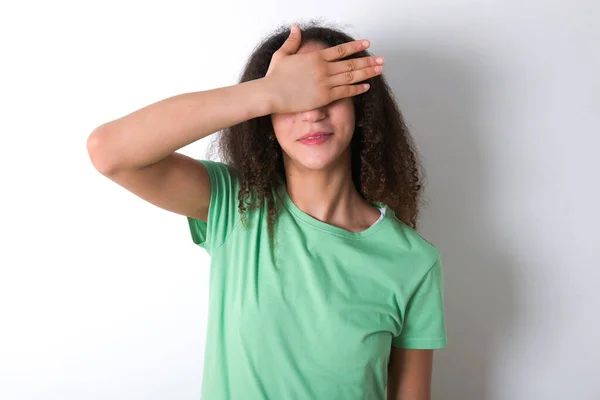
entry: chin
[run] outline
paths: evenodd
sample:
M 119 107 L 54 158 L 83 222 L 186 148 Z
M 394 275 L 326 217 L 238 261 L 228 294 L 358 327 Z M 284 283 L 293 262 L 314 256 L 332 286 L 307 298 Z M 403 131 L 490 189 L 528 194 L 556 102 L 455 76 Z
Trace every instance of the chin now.
M 317 170 L 322 170 L 327 169 L 331 166 L 335 164 L 335 160 L 327 159 L 312 159 L 308 160 L 297 160 L 297 163 L 301 165 L 304 169 Z
M 346 152 L 318 151 L 310 151 L 308 152 L 304 151 L 294 153 L 290 158 L 292 163 L 303 169 L 320 170 L 328 169 L 338 164 L 344 157 Z

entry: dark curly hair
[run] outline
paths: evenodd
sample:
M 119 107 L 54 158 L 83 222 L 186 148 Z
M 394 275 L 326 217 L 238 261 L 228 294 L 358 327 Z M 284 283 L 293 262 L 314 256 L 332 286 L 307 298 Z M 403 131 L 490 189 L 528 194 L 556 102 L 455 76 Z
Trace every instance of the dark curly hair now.
M 416 230 L 423 176 L 414 144 L 391 90 L 383 76 L 379 75 L 364 81 L 370 84 L 370 89 L 365 93 L 352 97 L 355 111 L 355 130 L 351 143 L 351 163 L 353 183 L 361 196 L 369 202 L 378 201 L 388 206 L 401 221 Z M 231 166 L 241 174 L 241 186 L 238 194 L 239 210 L 244 221 L 247 210 L 263 207 L 266 201 L 268 208 L 268 235 L 272 235 L 278 211 L 274 190 L 286 184 L 282 150 L 276 138 L 270 115 L 265 115 L 224 129 L 212 144 L 209 153 L 214 151 L 213 146 L 217 146 L 219 155 L 223 162 Z M 262 78 L 266 75 L 272 56 L 283 44 L 290 34 L 290 24 L 278 28 L 258 44 L 249 58 L 241 76 L 239 83 Z M 339 30 L 314 21 L 296 24 L 301 28 L 302 43 L 314 41 L 323 43 L 329 47 L 356 40 Z M 372 56 L 367 50 L 345 57 L 345 59 Z

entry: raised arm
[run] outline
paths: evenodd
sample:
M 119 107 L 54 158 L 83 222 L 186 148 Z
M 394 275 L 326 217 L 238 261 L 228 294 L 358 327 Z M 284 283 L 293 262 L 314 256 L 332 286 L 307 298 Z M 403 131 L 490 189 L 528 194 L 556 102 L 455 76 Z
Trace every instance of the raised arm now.
M 229 126 L 270 113 L 270 93 L 262 78 L 232 86 L 205 91 L 182 94 L 159 101 L 118 119 L 101 125 L 88 136 L 87 147 L 92 163 L 98 171 L 134 194 L 155 205 L 176 213 L 205 220 L 210 198 L 210 182 L 206 171 L 200 162 L 174 151 Z
M 102 174 L 150 203 L 179 214 L 206 220 L 210 197 L 210 183 L 207 172 L 202 164 L 175 151 L 210 134 L 250 119 L 274 113 L 296 112 L 322 106 L 341 98 L 354 96 L 369 89 L 358 83 L 382 72 L 375 69 L 375 56 L 345 61 L 337 60 L 366 49 L 369 42 L 355 41 L 306 54 L 295 54 L 301 43 L 301 32 L 296 29 L 273 55 L 265 77 L 227 87 L 178 95 L 157 102 L 96 128 L 88 137 L 87 148 L 94 167 Z

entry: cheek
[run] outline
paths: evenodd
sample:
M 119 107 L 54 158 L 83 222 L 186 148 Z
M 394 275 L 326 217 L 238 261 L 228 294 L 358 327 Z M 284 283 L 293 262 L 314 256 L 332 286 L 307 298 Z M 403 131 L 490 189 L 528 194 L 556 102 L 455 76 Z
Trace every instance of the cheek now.
M 335 121 L 335 125 L 338 130 L 338 133 L 342 134 L 344 137 L 353 135 L 355 129 L 354 116 L 345 114 L 343 115 L 339 115 L 339 118 Z
M 344 130 L 348 130 L 353 132 L 355 125 L 355 119 L 354 108 L 350 99 L 343 99 L 347 101 L 337 103 L 330 111 L 330 115 L 332 120 L 336 126 L 340 127 L 344 127 Z
M 295 114 L 285 114 L 283 115 L 272 115 L 271 118 L 275 134 L 279 141 L 284 138 L 293 134 L 293 128 L 296 118 Z

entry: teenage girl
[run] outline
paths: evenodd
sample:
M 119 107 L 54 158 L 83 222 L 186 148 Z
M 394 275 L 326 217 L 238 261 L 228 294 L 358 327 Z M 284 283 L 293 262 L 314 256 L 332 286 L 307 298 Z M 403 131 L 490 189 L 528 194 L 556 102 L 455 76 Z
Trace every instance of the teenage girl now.
M 96 128 L 86 143 L 92 163 L 99 172 L 151 204 L 187 217 L 192 240 L 211 255 L 208 327 L 202 387 L 202 400 L 341 400 L 386 399 L 425 400 L 430 398 L 433 350 L 446 346 L 442 266 L 438 250 L 415 231 L 423 180 L 415 148 L 389 87 L 382 75 L 383 58 L 368 54 L 369 41 L 355 39 L 337 30 L 313 24 L 279 29 L 259 44 L 248 61 L 238 85 L 172 96 Z M 222 161 L 190 158 L 175 151 L 220 130 L 218 145 Z

